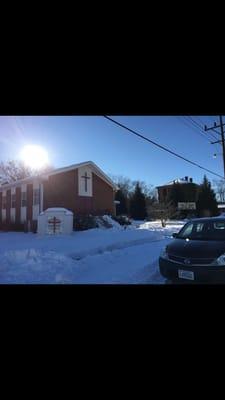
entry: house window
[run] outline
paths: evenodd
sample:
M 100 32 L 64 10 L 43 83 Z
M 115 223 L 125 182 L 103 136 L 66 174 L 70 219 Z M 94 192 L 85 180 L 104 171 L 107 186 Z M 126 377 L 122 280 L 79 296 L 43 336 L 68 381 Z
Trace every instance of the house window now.
M 25 192 L 21 192 L 21 207 L 26 207 L 27 205 L 27 193 Z
M 38 205 L 40 202 L 40 190 L 38 189 L 34 189 L 33 196 L 33 205 Z
M 12 194 L 11 197 L 11 208 L 15 208 L 16 206 L 16 194 Z
M 6 196 L 3 196 L 2 199 L 2 208 L 5 209 L 6 209 Z

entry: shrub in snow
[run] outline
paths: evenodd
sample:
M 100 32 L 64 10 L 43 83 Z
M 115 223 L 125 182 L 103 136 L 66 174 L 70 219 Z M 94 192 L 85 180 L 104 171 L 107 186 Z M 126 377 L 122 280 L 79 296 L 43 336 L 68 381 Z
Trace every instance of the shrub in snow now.
M 117 220 L 113 217 L 109 215 L 97 216 L 87 215 L 89 216 L 74 216 L 74 228 L 72 229 L 80 231 L 85 230 L 96 228 L 108 229 L 109 228 L 122 229 L 121 225 L 128 225 L 130 224 L 129 220 L 123 217 L 123 223 L 120 224 Z
M 121 215 L 119 216 L 113 216 L 112 218 L 121 225 L 123 226 L 126 225 L 131 225 L 131 221 L 127 216 Z
M 108 229 L 108 228 L 112 228 L 121 230 L 122 228 L 122 227 L 119 222 L 116 221 L 115 218 L 110 215 L 102 215 L 104 216 L 100 216 L 96 217 L 96 221 L 99 228 Z
M 73 223 L 73 229 L 76 230 L 81 231 L 96 228 L 97 226 L 97 224 L 94 216 L 90 215 L 85 215 L 87 216 L 74 216 Z
M 34 221 L 25 221 L 23 225 L 22 224 L 23 228 L 22 230 L 26 233 L 28 232 L 37 233 L 37 220 L 32 220 Z
M 110 228 L 114 227 L 113 228 L 121 229 L 121 225 L 116 221 L 111 217 L 113 216 L 106 215 L 105 214 L 102 218 L 108 226 L 109 228 L 112 227 Z
M 8 224 L 4 222 L 2 223 L 0 223 L 0 231 L 4 231 L 5 232 L 9 231 L 20 232 L 24 232 L 24 224 L 20 224 L 16 223 L 12 224 L 13 223 L 9 224 Z

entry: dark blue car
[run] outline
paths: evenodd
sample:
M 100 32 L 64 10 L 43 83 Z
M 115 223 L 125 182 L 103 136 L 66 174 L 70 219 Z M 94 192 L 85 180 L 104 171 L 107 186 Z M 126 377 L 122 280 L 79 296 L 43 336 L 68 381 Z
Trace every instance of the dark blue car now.
M 215 283 L 225 283 L 225 217 L 215 217 L 213 218 L 202 218 L 194 219 L 185 224 L 181 230 L 177 233 L 173 234 L 174 240 L 162 250 L 159 260 L 159 266 L 161 274 L 170 281 L 175 282 L 180 281 L 184 282 Z

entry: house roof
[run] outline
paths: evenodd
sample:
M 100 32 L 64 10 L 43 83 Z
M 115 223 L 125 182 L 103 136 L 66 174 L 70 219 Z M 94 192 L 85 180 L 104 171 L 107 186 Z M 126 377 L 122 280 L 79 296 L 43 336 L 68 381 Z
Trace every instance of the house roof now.
M 8 184 L 0 185 L 0 191 L 5 190 L 18 185 L 21 184 L 25 184 L 31 182 L 35 180 L 40 181 L 48 179 L 49 176 L 55 175 L 61 173 L 66 172 L 80 168 L 80 167 L 89 166 L 92 168 L 93 172 L 106 182 L 111 186 L 112 186 L 114 190 L 118 190 L 118 188 L 115 184 L 93 161 L 87 161 L 85 162 L 79 163 L 71 165 L 66 167 L 55 169 L 51 172 L 40 175 L 35 176 L 16 181 Z
M 175 183 L 184 184 L 195 183 L 193 182 L 189 182 L 191 181 L 184 179 L 186 178 L 177 178 L 173 180 L 166 183 L 162 185 L 156 187 L 159 188 L 161 187 L 173 185 Z

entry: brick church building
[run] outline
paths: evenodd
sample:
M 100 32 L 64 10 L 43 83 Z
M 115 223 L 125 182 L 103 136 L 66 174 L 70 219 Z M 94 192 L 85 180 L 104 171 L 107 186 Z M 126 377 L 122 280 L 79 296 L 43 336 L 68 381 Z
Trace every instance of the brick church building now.
M 93 214 L 91 215 L 115 214 L 115 208 L 114 197 L 117 187 L 105 173 L 92 161 L 88 161 L 63 168 L 56 169 L 46 174 L 13 182 L 9 184 L 0 185 L 0 225 L 23 224 L 27 223 L 31 226 L 36 223 L 38 215 L 47 208 L 60 207 L 66 208 L 72 211 L 75 215 L 84 215 Z

